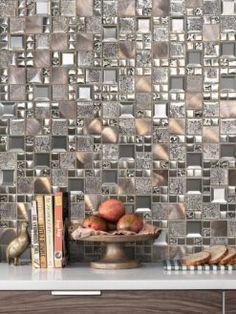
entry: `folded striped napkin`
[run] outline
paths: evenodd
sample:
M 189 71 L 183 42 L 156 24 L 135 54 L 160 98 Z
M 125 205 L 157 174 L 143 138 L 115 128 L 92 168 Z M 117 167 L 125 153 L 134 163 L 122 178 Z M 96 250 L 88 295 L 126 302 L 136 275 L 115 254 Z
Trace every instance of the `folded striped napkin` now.
M 229 271 L 236 270 L 236 265 L 209 265 L 207 264 L 195 266 L 189 266 L 183 265 L 181 261 L 179 260 L 165 260 L 163 263 L 164 270 L 171 271 Z

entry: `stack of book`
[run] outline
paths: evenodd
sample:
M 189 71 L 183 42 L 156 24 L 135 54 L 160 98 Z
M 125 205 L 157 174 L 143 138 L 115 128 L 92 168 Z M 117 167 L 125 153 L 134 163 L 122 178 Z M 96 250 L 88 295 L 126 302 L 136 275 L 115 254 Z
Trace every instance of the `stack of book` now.
M 31 246 L 32 266 L 35 268 L 46 268 L 53 267 L 60 268 L 65 266 L 67 262 L 67 250 L 66 246 L 67 236 L 66 228 L 68 217 L 68 194 L 60 192 L 56 192 L 52 195 L 37 194 L 32 204 L 31 221 Z

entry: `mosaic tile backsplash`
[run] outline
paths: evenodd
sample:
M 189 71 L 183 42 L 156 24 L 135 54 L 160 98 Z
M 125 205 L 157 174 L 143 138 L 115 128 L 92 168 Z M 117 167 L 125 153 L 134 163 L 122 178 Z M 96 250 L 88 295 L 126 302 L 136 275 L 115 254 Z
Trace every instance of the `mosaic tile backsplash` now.
M 216 243 L 236 244 L 236 219 L 235 215 L 236 187 L 236 2 L 232 0 L 18 0 L 0 0 L 0 259 L 4 261 L 5 247 L 15 234 L 18 222 L 27 217 L 31 201 L 35 193 L 48 193 L 59 190 L 71 192 L 70 216 L 72 220 L 79 220 L 94 211 L 101 200 L 111 197 L 116 197 L 124 201 L 128 212 L 138 211 L 163 229 L 162 236 L 154 243 L 137 243 L 126 248 L 129 252 L 144 261 L 156 261 L 160 259 L 178 257 L 187 252 L 199 251 L 205 246 Z M 89 260 L 101 254 L 100 245 L 71 243 L 71 259 Z

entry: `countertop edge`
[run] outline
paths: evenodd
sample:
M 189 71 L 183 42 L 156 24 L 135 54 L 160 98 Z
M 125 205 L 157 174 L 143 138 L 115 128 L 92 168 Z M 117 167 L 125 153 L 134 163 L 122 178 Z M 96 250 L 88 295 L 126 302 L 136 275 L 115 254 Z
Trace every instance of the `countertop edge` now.
M 93 290 L 107 290 L 105 291 L 114 290 L 182 290 L 236 290 L 236 281 L 232 280 L 218 281 L 220 282 L 214 281 L 213 282 L 206 280 L 194 280 L 185 282 L 183 281 L 172 281 L 171 279 L 167 281 L 137 281 L 132 281 L 134 282 L 126 281 L 117 282 L 111 281 L 78 281 L 65 281 L 57 282 L 43 281 L 39 282 L 23 281 L 18 282 L 0 281 L 0 291 L 6 291 L 10 290 L 21 291 L 27 291 L 31 290 L 38 291 L 57 291 L 61 290 L 65 291 L 82 290 L 88 291 Z
M 199 272 L 170 272 L 163 270 L 162 265 L 154 264 L 144 264 L 141 268 L 126 270 L 98 270 L 92 269 L 86 265 L 79 264 L 63 269 L 32 269 L 31 266 L 22 266 L 16 267 L 5 264 L 0 264 L 0 291 L 6 291 L 10 290 L 21 291 L 27 291 L 31 290 L 36 291 L 56 291 L 63 290 L 67 291 L 80 290 L 86 291 L 93 290 L 103 291 L 114 290 L 197 290 L 236 290 L 236 271 L 197 273 Z

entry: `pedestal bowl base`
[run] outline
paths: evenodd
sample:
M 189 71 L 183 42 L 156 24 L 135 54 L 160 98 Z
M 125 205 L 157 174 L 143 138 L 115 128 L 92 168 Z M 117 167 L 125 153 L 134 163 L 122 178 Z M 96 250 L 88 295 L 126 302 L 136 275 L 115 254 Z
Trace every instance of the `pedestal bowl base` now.
M 140 262 L 133 260 L 131 260 L 126 256 L 123 243 L 119 243 L 105 242 L 105 251 L 104 255 L 100 260 L 89 263 L 92 268 L 103 269 L 125 269 L 136 268 L 140 266 Z

